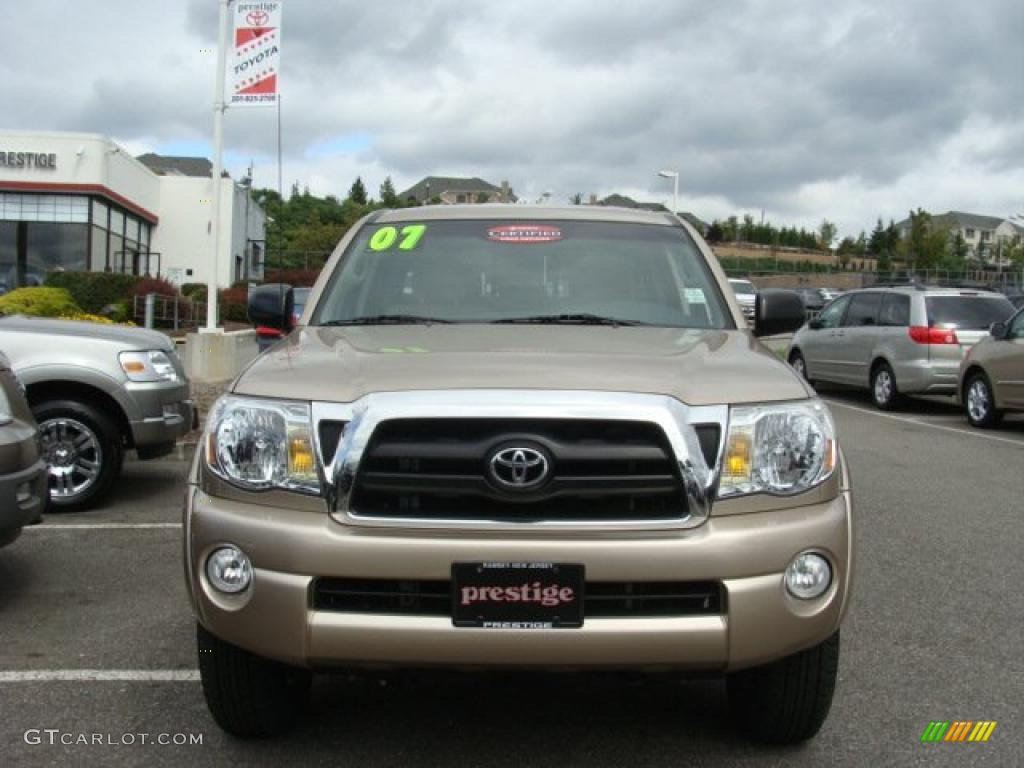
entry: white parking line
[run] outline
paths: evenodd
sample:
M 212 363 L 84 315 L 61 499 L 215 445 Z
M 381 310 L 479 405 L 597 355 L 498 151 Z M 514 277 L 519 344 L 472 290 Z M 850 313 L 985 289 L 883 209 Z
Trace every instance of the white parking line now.
M 195 682 L 200 679 L 198 670 L 133 670 L 62 669 L 58 670 L 34 670 L 0 671 L 0 683 L 27 682 L 84 682 L 107 681 L 156 682 Z
M 109 529 L 113 530 L 126 529 L 181 529 L 181 523 L 83 523 L 81 524 L 42 524 L 28 527 L 24 530 L 60 530 L 71 529 L 75 530 L 92 529 Z
M 976 438 L 1013 445 L 1020 448 L 1024 448 L 1024 441 L 989 434 L 976 430 L 963 429 L 936 424 L 909 417 L 895 415 L 848 404 L 828 398 L 824 398 L 829 405 L 839 407 L 873 416 L 943 431 L 952 432 Z

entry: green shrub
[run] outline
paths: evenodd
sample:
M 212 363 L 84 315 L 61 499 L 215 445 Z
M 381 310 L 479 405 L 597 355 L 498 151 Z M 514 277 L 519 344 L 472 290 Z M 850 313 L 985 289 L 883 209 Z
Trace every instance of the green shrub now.
M 181 287 L 181 291 L 183 295 L 196 301 L 205 302 L 207 295 L 207 285 L 204 283 L 184 283 Z
M 23 287 L 10 292 L 0 297 L 0 315 L 20 314 L 43 317 L 56 317 L 81 315 L 83 310 L 74 300 L 68 290 L 55 287 Z
M 49 272 L 46 278 L 46 286 L 66 289 L 74 300 L 85 312 L 97 314 L 102 313 L 109 306 L 124 301 L 130 301 L 133 290 L 139 279 L 135 276 L 116 273 L 90 272 Z

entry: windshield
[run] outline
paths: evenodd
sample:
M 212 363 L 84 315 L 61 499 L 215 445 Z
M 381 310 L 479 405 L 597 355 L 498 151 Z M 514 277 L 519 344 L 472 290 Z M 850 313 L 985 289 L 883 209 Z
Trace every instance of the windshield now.
M 969 330 L 984 330 L 989 328 L 992 323 L 1004 321 L 1013 313 L 1014 307 L 1008 300 L 1002 297 L 936 296 L 926 297 L 929 325 L 934 327 Z
M 658 225 L 579 221 L 511 222 L 507 220 L 447 220 L 422 223 L 376 224 L 363 227 L 349 247 L 311 317 L 313 325 L 397 322 L 564 322 L 586 324 L 601 322 L 694 328 L 730 328 L 735 327 L 701 253 L 681 228 Z

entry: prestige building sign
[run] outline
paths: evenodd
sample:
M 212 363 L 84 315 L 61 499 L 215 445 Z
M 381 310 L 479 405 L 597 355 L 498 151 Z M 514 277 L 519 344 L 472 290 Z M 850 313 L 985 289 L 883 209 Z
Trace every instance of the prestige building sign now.
M 0 150 L 0 168 L 12 168 L 57 170 L 56 153 L 46 153 Z

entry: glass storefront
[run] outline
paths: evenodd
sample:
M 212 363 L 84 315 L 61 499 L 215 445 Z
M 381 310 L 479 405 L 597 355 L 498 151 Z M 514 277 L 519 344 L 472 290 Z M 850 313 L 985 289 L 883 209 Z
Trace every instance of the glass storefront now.
M 0 192 L 0 293 L 22 286 L 43 284 L 47 273 L 53 271 L 111 271 L 144 275 L 157 267 L 149 259 L 150 223 L 101 199 L 92 199 L 86 195 L 60 195 Z

